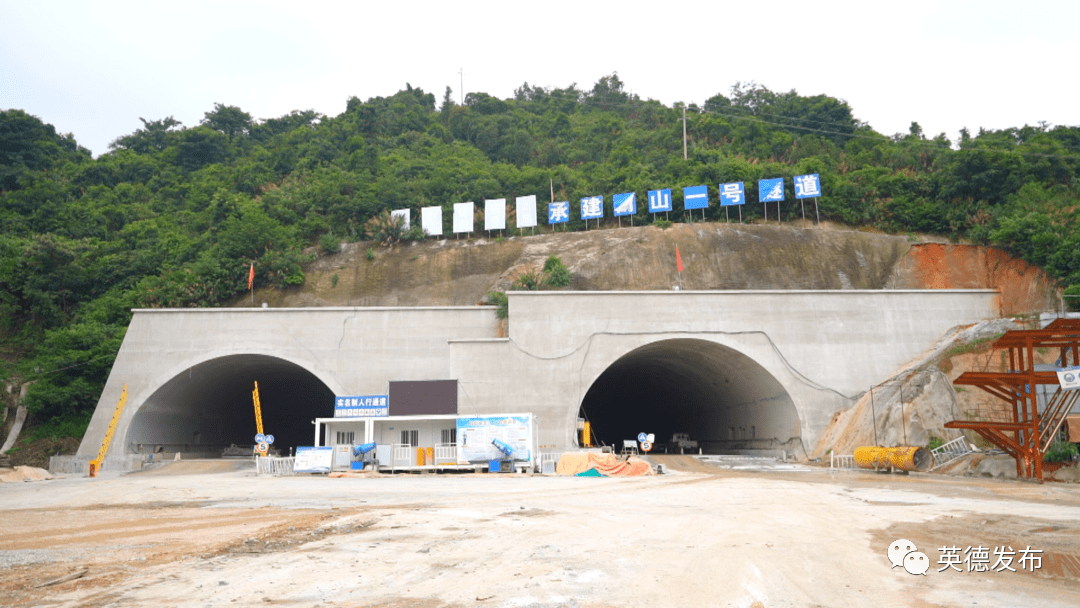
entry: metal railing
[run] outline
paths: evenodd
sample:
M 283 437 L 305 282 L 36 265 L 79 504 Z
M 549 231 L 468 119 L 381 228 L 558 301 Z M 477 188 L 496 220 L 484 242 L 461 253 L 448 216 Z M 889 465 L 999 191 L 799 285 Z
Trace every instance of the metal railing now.
M 965 437 L 961 436 L 931 450 L 934 460 L 934 465 L 930 470 L 932 471 L 971 452 Z
M 294 475 L 294 457 L 256 457 L 257 475 L 271 475 L 275 476 L 290 475 Z
M 434 453 L 434 465 L 457 464 L 457 447 L 456 443 L 451 443 L 449 444 L 439 444 L 435 446 Z
M 539 452 L 538 457 L 537 466 L 539 471 L 542 472 L 545 470 L 544 465 L 549 462 L 552 463 L 551 469 L 553 470 L 557 465 L 559 460 L 564 452 Z
M 854 455 L 839 455 L 834 453 L 830 453 L 830 469 L 855 469 L 856 467 L 854 460 Z
M 415 448 L 408 444 L 392 444 L 391 464 L 391 468 L 394 469 L 400 466 L 411 466 L 413 463 L 413 455 Z

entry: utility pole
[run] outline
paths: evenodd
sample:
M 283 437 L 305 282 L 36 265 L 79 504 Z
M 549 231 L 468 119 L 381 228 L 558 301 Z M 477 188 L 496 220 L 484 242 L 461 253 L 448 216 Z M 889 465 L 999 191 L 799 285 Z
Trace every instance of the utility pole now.
M 460 105 L 463 105 L 463 66 L 459 71 L 460 81 L 461 83 L 459 93 L 460 100 Z
M 684 160 L 687 160 L 687 146 L 686 117 L 686 108 L 684 103 L 682 109 L 682 110 L 683 134 Z

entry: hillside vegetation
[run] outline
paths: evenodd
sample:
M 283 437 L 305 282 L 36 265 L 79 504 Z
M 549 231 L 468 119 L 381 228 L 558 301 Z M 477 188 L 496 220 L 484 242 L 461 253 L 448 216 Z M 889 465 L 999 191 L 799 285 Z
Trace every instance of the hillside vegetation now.
M 781 218 L 788 223 L 802 216 L 791 189 L 793 175 L 820 173 L 824 195 L 819 202 L 822 220 L 894 233 L 930 233 L 978 244 L 994 244 L 1042 268 L 1072 293 L 1080 293 L 1080 233 L 1076 226 L 1080 163 L 1080 128 L 1027 126 L 997 131 L 962 132 L 954 148 L 945 136 L 927 137 L 914 121 L 908 134 L 882 135 L 858 120 L 846 102 L 826 96 L 806 97 L 745 83 L 687 108 L 688 160 L 682 154 L 682 109 L 630 95 L 616 74 L 585 88 L 546 89 L 523 84 L 509 100 L 472 92 L 462 105 L 409 86 L 391 97 L 350 98 L 344 113 L 330 118 L 307 110 L 258 121 L 239 108 L 217 103 L 198 125 L 182 125 L 170 117 L 144 120 L 142 128 L 113 142 L 110 152 L 95 160 L 70 137 L 19 109 L 0 111 L 0 330 L 3 334 L 2 376 L 19 382 L 36 381 L 26 396 L 41 435 L 82 433 L 123 337 L 132 307 L 217 306 L 231 302 L 246 291 L 249 265 L 255 263 L 255 287 L 303 290 L 312 245 L 330 253 L 342 243 L 386 236 L 377 214 L 399 208 L 442 205 L 448 219 L 452 203 L 529 195 L 573 201 L 592 195 L 610 195 L 633 190 L 642 201 L 648 189 L 671 188 L 680 210 L 681 187 L 743 180 L 747 187 L 746 223 L 762 217 L 755 186 L 759 178 L 785 177 L 788 191 Z M 705 219 L 725 219 L 714 198 Z M 653 222 L 642 204 L 634 224 Z M 484 259 L 474 264 L 498 266 L 507 260 Z M 575 217 L 567 229 L 585 229 Z M 423 238 L 414 230 L 403 238 Z

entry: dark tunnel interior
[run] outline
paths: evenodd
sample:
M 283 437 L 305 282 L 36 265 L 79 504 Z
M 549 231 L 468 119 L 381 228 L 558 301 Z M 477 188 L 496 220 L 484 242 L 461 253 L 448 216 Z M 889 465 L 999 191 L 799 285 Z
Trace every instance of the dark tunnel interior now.
M 334 392 L 307 370 L 285 360 L 265 355 L 248 354 L 221 357 L 193 366 L 161 386 L 142 406 L 132 420 L 126 439 L 127 453 L 147 453 L 157 451 L 198 454 L 202 457 L 220 456 L 223 449 L 233 444 L 250 447 L 254 444 L 256 425 L 253 398 L 254 382 L 258 382 L 264 432 L 275 436 L 273 447 L 286 455 L 291 447 L 314 444 L 313 418 L 333 416 Z
M 590 422 L 594 444 L 614 446 L 617 452 L 626 440 L 635 439 L 641 432 L 656 434 L 657 451 L 663 451 L 675 433 L 689 433 L 691 439 L 698 441 L 704 453 L 722 454 L 748 450 L 779 449 L 799 441 L 799 421 L 793 401 L 777 380 L 759 364 L 741 353 L 710 341 L 695 339 L 672 339 L 646 345 L 625 354 L 600 375 L 589 389 L 582 403 L 580 415 Z

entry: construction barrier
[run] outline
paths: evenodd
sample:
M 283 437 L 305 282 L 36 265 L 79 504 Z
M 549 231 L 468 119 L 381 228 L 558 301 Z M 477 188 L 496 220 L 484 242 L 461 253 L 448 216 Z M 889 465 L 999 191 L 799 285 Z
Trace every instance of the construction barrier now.
M 873 469 L 890 468 L 905 471 L 928 471 L 933 465 L 933 457 L 929 450 L 921 447 L 912 447 L 908 446 L 889 448 L 874 446 L 865 446 L 854 449 L 853 460 L 858 467 L 866 469 Z
M 653 474 L 651 464 L 633 456 L 622 462 L 615 454 L 609 453 L 580 452 L 562 454 L 556 467 L 556 473 L 563 475 L 576 475 L 590 470 L 594 470 L 604 476 L 640 476 Z
M 272 475 L 277 476 L 294 474 L 294 457 L 256 457 L 256 461 L 257 475 Z
M 853 455 L 840 455 L 830 452 L 830 469 L 852 469 L 856 468 Z

